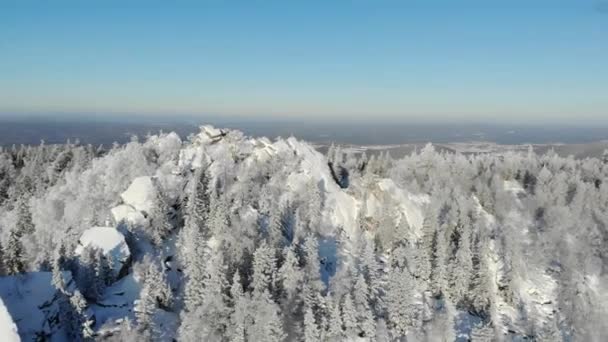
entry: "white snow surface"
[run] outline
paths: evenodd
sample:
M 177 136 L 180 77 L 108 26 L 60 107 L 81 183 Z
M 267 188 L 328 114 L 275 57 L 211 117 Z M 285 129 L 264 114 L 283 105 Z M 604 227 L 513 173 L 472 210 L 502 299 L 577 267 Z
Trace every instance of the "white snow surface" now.
M 130 257 L 130 251 L 123 235 L 116 229 L 112 227 L 93 227 L 83 232 L 79 240 L 79 243 L 75 251 L 76 255 L 80 255 L 84 249 L 86 247 L 90 245 L 102 250 L 104 255 L 111 255 L 113 263 L 112 268 L 117 274 Z
M 32 341 L 36 340 L 36 334 L 42 332 L 51 335 L 50 341 L 64 341 L 65 337 L 52 318 L 58 314 L 57 291 L 51 283 L 52 276 L 52 272 L 30 272 L 23 275 L 0 277 L 0 295 L 6 309 L 12 318 L 18 329 L 18 333 L 22 341 Z M 68 285 L 68 289 L 73 287 L 72 277 L 70 272 L 63 272 L 64 281 Z M 8 337 L 9 332 L 4 330 L 4 327 L 0 327 L 0 341 L 11 341 Z
M 288 178 L 287 187 L 296 193 L 303 193 L 307 191 L 306 186 L 311 180 L 319 185 L 324 199 L 324 206 L 322 224 L 328 227 L 341 227 L 352 236 L 354 233 L 355 222 L 359 208 L 359 203 L 355 198 L 347 193 L 336 184 L 331 175 L 324 155 L 317 151 L 310 145 L 291 137 L 286 140 L 279 140 L 273 145 L 277 151 L 290 151 L 302 158 L 299 170 L 291 173 Z
M 145 176 L 133 179 L 133 181 L 126 191 L 121 194 L 121 197 L 125 204 L 127 204 L 140 211 L 149 213 L 154 206 L 157 190 L 151 177 Z
M 115 207 L 111 209 L 112 215 L 116 223 L 125 222 L 134 226 L 138 226 L 142 227 L 147 225 L 147 221 L 141 212 L 135 210 L 132 206 L 123 204 Z
M 20 342 L 20 338 L 18 334 L 18 329 L 2 300 L 0 297 L 0 336 L 2 337 L 2 341 L 9 342 Z
M 410 227 L 416 231 L 418 231 L 422 228 L 424 217 L 422 210 L 423 206 L 429 203 L 430 199 L 425 195 L 415 195 L 404 189 L 397 186 L 392 179 L 385 178 L 379 181 L 378 184 L 379 188 L 391 197 L 395 202 L 399 204 L 401 211 L 405 216 Z

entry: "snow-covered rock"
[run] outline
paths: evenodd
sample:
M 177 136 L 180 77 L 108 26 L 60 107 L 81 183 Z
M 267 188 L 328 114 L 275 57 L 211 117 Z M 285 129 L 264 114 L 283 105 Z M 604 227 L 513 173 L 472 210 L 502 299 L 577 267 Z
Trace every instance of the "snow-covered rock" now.
M 410 227 L 417 231 L 419 231 L 422 227 L 424 218 L 422 208 L 424 205 L 429 203 L 429 199 L 428 196 L 422 195 L 415 195 L 399 187 L 390 179 L 383 179 L 378 182 L 379 189 L 390 196 L 395 203 L 399 203 L 399 207 L 406 218 Z
M 83 232 L 79 240 L 79 243 L 75 251 L 76 255 L 80 255 L 85 248 L 85 247 L 90 246 L 101 249 L 105 257 L 106 256 L 110 255 L 113 263 L 111 266 L 115 273 L 118 274 L 125 264 L 129 262 L 131 254 L 128 246 L 123 235 L 117 229 L 110 227 L 93 227 Z
M 2 336 L 2 340 L 8 342 L 20 342 L 20 338 L 18 334 L 18 330 L 16 325 L 13 320 L 4 303 L 0 297 L 0 336 Z
M 195 142 L 202 144 L 211 144 L 220 141 L 226 132 L 220 129 L 214 127 L 210 125 L 204 125 L 200 127 L 201 131 L 196 137 Z
M 157 193 L 156 187 L 151 177 L 144 176 L 134 179 L 133 181 L 126 191 L 121 194 L 121 197 L 125 204 L 127 204 L 140 211 L 148 213 L 151 211 L 155 204 Z
M 141 212 L 135 210 L 132 206 L 123 204 L 115 207 L 111 209 L 111 212 L 115 222 L 117 223 L 124 222 L 134 226 L 143 226 L 147 225 L 147 221 Z

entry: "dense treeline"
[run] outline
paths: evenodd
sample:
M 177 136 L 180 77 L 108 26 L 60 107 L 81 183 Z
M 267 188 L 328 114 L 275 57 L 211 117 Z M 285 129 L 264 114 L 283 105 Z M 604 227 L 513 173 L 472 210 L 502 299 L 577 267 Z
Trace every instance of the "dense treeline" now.
M 340 191 L 355 199 L 352 226 L 334 226 L 327 193 L 333 189 L 312 176 L 297 190 L 291 184 L 294 174 L 307 169 L 308 154 L 279 149 L 271 158 L 251 160 L 251 147 L 239 132 L 230 131 L 218 144 L 196 147 L 204 151 L 201 165 L 180 167 L 185 146 L 194 146 L 195 138 L 184 144 L 163 144 L 166 134 L 106 149 L 74 144 L 12 148 L 0 150 L 0 185 L 1 273 L 8 276 L 33 271 L 54 271 L 53 282 L 62 296 L 62 325 L 72 340 L 166 340 L 174 337 L 184 341 L 335 341 L 339 340 L 408 341 L 498 340 L 527 339 L 542 341 L 573 340 L 599 340 L 607 336 L 606 259 L 608 255 L 608 156 L 579 160 L 548 154 L 520 153 L 461 155 L 435 151 L 432 145 L 396 161 L 387 154 L 370 156 L 345 152 L 339 147 L 331 147 L 322 167 Z M 110 270 L 111 260 L 91 247 L 77 257 L 73 254 L 80 233 L 91 226 L 115 224 L 123 228 L 134 257 L 128 273 L 138 274 L 142 290 L 133 314 L 117 330 L 104 330 L 92 323 L 89 309 L 120 276 Z M 140 227 L 112 220 L 109 209 L 120 203 L 119 194 L 138 176 L 155 176 L 158 193 L 152 210 L 145 214 L 149 224 Z M 419 198 L 419 208 L 408 208 L 381 185 L 388 179 L 395 189 Z M 173 332 L 161 322 L 171 313 L 178 323 Z M 61 271 L 71 271 L 76 286 L 65 286 Z M 423 224 L 417 225 L 407 210 L 419 209 Z

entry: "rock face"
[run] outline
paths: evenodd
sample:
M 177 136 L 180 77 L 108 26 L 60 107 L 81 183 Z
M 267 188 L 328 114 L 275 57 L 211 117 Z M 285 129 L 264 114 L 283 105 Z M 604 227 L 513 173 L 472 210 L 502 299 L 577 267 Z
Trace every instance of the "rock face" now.
M 126 191 L 121 194 L 121 197 L 124 203 L 141 212 L 150 213 L 153 207 L 156 199 L 157 191 L 156 187 L 151 177 L 139 177 L 135 179 Z
M 111 266 L 116 275 L 119 275 L 122 269 L 129 263 L 131 254 L 128 246 L 123 235 L 119 231 L 112 227 L 93 227 L 83 232 L 79 240 L 78 246 L 75 251 L 76 255 L 80 255 L 86 246 L 92 246 L 102 250 L 104 256 L 111 256 L 112 263 Z

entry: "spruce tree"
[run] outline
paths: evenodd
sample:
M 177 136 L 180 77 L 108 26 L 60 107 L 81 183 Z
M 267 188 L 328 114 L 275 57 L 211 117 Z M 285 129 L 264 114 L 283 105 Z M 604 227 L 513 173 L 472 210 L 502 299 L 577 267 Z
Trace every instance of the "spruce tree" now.
M 6 270 L 9 275 L 14 275 L 26 272 L 25 271 L 24 250 L 21 240 L 21 235 L 14 229 L 10 231 L 8 243 L 6 250 L 6 254 L 5 258 L 6 262 Z

